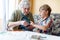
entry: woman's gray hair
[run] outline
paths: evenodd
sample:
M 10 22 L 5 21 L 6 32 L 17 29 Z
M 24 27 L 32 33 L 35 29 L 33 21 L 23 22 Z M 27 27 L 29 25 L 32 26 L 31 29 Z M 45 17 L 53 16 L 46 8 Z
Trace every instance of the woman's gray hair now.
M 24 7 L 25 8 L 29 8 L 30 7 L 30 3 L 29 0 L 21 0 L 21 3 L 20 1 L 18 8 L 19 6 L 19 10 L 20 9 Z

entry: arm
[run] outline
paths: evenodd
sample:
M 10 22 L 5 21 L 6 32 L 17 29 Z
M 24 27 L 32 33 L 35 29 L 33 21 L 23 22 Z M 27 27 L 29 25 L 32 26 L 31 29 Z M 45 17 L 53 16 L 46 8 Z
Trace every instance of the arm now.
M 43 26 L 42 26 L 35 24 L 32 22 L 31 23 L 32 26 L 40 29 L 44 31 L 46 31 L 49 27 L 51 25 L 51 21 L 49 21 L 49 23 Z
M 22 25 L 26 26 L 28 23 L 24 21 L 21 21 L 21 14 L 20 10 L 16 10 L 16 12 L 15 10 L 11 17 L 8 23 L 9 28 L 10 27 L 14 27 L 17 26 Z
M 10 22 L 8 23 L 8 27 L 11 27 L 14 26 L 12 27 L 16 26 L 21 25 L 21 21 L 16 21 L 18 22 Z
M 27 22 L 23 21 L 19 21 L 15 22 L 9 22 L 8 27 L 11 27 L 14 26 L 12 27 L 22 25 L 27 26 L 29 24 Z

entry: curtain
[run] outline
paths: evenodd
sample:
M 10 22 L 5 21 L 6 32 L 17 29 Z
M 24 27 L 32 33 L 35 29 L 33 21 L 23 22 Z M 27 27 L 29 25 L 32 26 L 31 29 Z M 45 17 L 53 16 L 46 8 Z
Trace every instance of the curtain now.
M 2 19 L 2 23 L 0 23 L 1 24 L 0 29 L 3 31 L 7 31 L 7 25 L 8 21 L 12 14 L 15 9 L 16 11 L 16 9 L 18 5 L 18 0 L 0 0 L 0 19 Z

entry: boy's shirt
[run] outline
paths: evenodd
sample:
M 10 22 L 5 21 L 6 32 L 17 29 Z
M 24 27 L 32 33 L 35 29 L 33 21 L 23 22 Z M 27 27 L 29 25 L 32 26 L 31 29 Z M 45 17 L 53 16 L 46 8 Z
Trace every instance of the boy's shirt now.
M 49 21 L 53 21 L 51 19 L 53 18 L 49 17 L 45 19 L 43 19 L 39 16 L 34 20 L 37 20 L 36 24 L 42 26 L 42 27 L 49 23 L 51 22 Z M 35 31 L 40 30 L 41 33 L 44 33 L 44 31 L 40 29 L 36 28 L 32 30 Z M 48 27 L 47 31 L 49 29 Z
M 49 17 L 45 19 L 42 19 L 39 15 L 38 25 L 43 26 L 44 26 L 50 22 L 51 20 L 51 18 Z

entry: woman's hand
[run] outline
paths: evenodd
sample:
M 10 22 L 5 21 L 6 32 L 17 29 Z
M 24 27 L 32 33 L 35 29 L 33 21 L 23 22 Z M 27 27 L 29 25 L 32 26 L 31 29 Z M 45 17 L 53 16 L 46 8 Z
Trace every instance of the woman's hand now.
M 22 25 L 26 26 L 30 24 L 29 23 L 25 21 L 24 21 Z
M 34 25 L 35 24 L 31 21 L 30 20 L 30 25 Z

